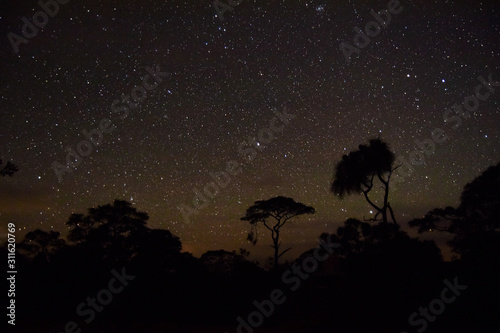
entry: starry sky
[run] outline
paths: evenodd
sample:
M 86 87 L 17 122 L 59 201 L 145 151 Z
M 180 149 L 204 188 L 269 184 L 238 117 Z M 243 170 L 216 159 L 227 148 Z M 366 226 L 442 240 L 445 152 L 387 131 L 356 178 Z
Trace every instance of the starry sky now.
M 481 88 L 483 99 L 467 118 L 445 122 L 443 115 L 453 104 L 462 104 L 481 83 L 477 77 L 500 79 L 500 1 L 400 1 L 398 13 L 378 32 L 354 52 L 342 50 L 341 45 L 355 47 L 356 29 L 376 20 L 369 12 L 387 9 L 391 1 L 272 1 L 236 1 L 221 19 L 211 1 L 68 1 L 47 17 L 46 25 L 24 42 L 12 42 L 13 34 L 23 39 L 23 18 L 45 20 L 36 1 L 6 1 L 0 7 L 0 38 L 1 76 L 0 87 L 0 158 L 13 161 L 21 170 L 13 176 L 0 178 L 0 207 L 1 233 L 11 221 L 19 228 L 18 236 L 37 228 L 67 232 L 64 224 L 72 213 L 86 213 L 87 209 L 123 198 L 150 215 L 149 227 L 168 229 L 181 238 L 183 249 L 198 256 L 208 250 L 247 248 L 255 259 L 270 255 L 270 236 L 263 236 L 255 248 L 245 241 L 249 226 L 239 219 L 254 201 L 282 195 L 316 208 L 317 214 L 300 217 L 282 233 L 284 246 L 291 247 L 287 260 L 314 246 L 321 232 L 334 232 L 348 217 L 370 217 L 370 207 L 362 196 L 351 196 L 341 201 L 328 191 L 336 162 L 345 154 L 376 136 L 387 142 L 396 156 L 407 159 L 422 140 L 431 139 L 433 130 L 439 127 L 446 136 L 412 173 L 391 189 L 390 202 L 401 225 L 435 207 L 458 204 L 462 187 L 491 165 L 499 162 L 500 87 Z M 228 163 L 241 171 L 186 223 L 179 207 L 193 205 L 194 193 L 213 181 L 210 174 L 226 170 Z M 66 165 L 67 148 L 75 149 L 89 131 L 105 128 L 100 145 L 80 146 L 87 154 L 76 167 L 58 179 L 53 164 Z M 284 112 L 292 115 L 273 123 L 284 130 L 268 132 L 274 116 Z M 252 160 L 240 151 L 252 148 L 256 153 Z M 145 75 L 149 90 L 141 89 Z M 441 235 L 433 235 L 441 243 Z

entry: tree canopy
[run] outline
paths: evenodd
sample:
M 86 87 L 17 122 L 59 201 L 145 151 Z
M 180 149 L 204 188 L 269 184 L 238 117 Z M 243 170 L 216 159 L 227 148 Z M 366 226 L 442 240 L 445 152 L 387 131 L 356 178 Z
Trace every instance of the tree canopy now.
M 280 253 L 281 242 L 279 240 L 281 229 L 285 224 L 289 223 L 292 219 L 304 214 L 315 214 L 315 209 L 314 208 L 295 201 L 294 199 L 282 196 L 278 196 L 267 200 L 256 201 L 252 206 L 247 209 L 245 216 L 240 219 L 243 221 L 249 221 L 251 225 L 251 230 L 248 234 L 247 240 L 251 242 L 255 245 L 257 241 L 257 225 L 260 223 L 264 225 L 271 233 L 273 243 L 272 247 L 274 250 L 274 267 L 277 268 L 279 258 L 292 248 L 288 248 Z
M 394 224 L 396 224 L 396 220 L 394 216 L 393 211 L 388 200 L 390 180 L 392 173 L 397 167 L 393 166 L 395 159 L 395 155 L 389 149 L 388 144 L 379 139 L 370 139 L 368 145 L 359 145 L 357 150 L 342 156 L 342 160 L 337 163 L 335 167 L 333 180 L 331 184 L 331 192 L 343 199 L 346 195 L 363 193 L 366 200 L 376 211 L 375 216 L 368 220 L 388 222 L 387 211 L 388 209 Z M 370 198 L 369 194 L 374 185 L 374 179 L 378 179 L 382 185 L 384 191 L 381 203 L 378 203 Z M 381 214 L 381 219 L 378 218 Z
M 146 227 L 146 223 L 149 218 L 148 213 L 140 212 L 127 201 L 119 200 L 115 200 L 112 204 L 108 204 L 88 209 L 88 215 L 78 214 L 72 214 L 66 224 L 71 229 L 67 238 L 76 243 L 104 251 L 106 257 L 114 257 L 123 256 L 122 260 L 125 260 L 136 253 L 138 246 L 147 238 L 145 238 L 150 229 Z
M 418 232 L 421 233 L 435 230 L 446 232 L 455 235 L 450 244 L 456 252 L 462 254 L 467 253 L 470 249 L 485 245 L 482 240 L 487 240 L 492 241 L 491 236 L 495 239 L 500 236 L 500 223 L 498 217 L 500 214 L 500 163 L 490 167 L 479 176 L 465 186 L 460 198 L 460 204 L 456 207 L 435 208 L 427 213 L 423 218 L 413 219 L 408 223 L 410 227 L 418 228 Z
M 18 246 L 19 250 L 28 257 L 34 260 L 48 262 L 51 260 L 51 256 L 59 250 L 66 244 L 64 240 L 60 238 L 60 233 L 52 230 L 46 231 L 40 229 L 36 229 L 36 230 L 28 232 Z

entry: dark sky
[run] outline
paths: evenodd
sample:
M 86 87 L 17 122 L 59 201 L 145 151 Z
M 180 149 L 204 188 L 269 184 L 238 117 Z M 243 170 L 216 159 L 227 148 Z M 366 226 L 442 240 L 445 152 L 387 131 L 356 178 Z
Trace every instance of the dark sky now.
M 401 225 L 435 207 L 457 204 L 463 186 L 499 160 L 500 85 L 478 88 L 483 100 L 468 98 L 470 111 L 459 120 L 456 111 L 445 112 L 454 104 L 461 105 L 481 83 L 478 77 L 500 80 L 500 1 L 401 1 L 384 28 L 347 61 L 340 44 L 354 46 L 355 28 L 376 20 L 369 12 L 387 9 L 388 1 L 242 1 L 220 19 L 210 1 L 70 1 L 59 8 L 38 33 L 19 45 L 17 54 L 8 36 L 11 32 L 22 37 L 23 17 L 32 23 L 33 15 L 42 9 L 35 1 L 5 1 L 1 7 L 0 157 L 18 164 L 20 171 L 11 178 L 0 178 L 0 217 L 3 230 L 7 222 L 14 222 L 23 232 L 37 228 L 65 231 L 64 224 L 72 212 L 85 213 L 88 208 L 112 202 L 116 198 L 128 200 L 150 215 L 149 227 L 169 229 L 181 238 L 184 250 L 199 255 L 208 250 L 248 248 L 254 255 L 270 254 L 268 235 L 254 248 L 245 241 L 248 225 L 239 219 L 254 201 L 284 195 L 316 208 L 317 214 L 300 218 L 282 234 L 284 245 L 293 247 L 290 258 L 313 246 L 321 232 L 333 232 L 347 217 L 370 217 L 370 208 L 362 196 L 352 196 L 340 201 L 328 191 L 334 167 L 344 154 L 375 136 L 386 141 L 397 156 L 408 160 L 420 141 L 433 138 L 431 133 L 439 127 L 446 137 L 419 166 L 391 191 L 391 204 Z M 212 179 L 210 172 L 224 171 L 229 160 L 242 170 L 186 223 L 178 206 L 192 206 L 196 188 L 202 190 Z M 73 149 L 101 123 L 107 130 L 98 146 L 92 145 L 77 167 L 58 180 L 52 164 L 66 165 L 67 146 Z M 281 133 L 267 130 L 276 113 L 292 113 Z M 158 68 L 163 73 L 158 84 L 151 77 L 145 80 L 151 90 L 139 89 L 146 75 Z M 120 101 L 133 93 L 141 100 L 135 108 Z M 260 146 L 252 149 L 248 139 L 261 132 Z M 284 123 L 272 122 L 278 129 Z M 251 151 L 257 152 L 250 162 Z

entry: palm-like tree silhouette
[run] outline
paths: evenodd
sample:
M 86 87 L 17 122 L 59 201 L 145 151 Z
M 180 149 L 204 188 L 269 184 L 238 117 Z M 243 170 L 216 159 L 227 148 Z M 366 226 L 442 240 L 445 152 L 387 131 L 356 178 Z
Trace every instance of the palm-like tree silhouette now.
M 290 198 L 279 196 L 268 200 L 256 201 L 252 206 L 247 209 L 246 214 L 241 220 L 250 222 L 251 226 L 251 230 L 248 234 L 247 238 L 254 246 L 257 241 L 257 227 L 258 223 L 262 223 L 271 233 L 273 244 L 271 247 L 274 249 L 274 268 L 277 268 L 279 258 L 292 248 L 288 248 L 280 253 L 279 251 L 281 244 L 279 240 L 281 229 L 284 225 L 288 223 L 291 219 L 304 214 L 314 214 L 315 210 L 313 207 L 307 206 Z M 275 222 L 269 222 L 269 217 L 270 219 Z
M 397 224 L 393 211 L 388 200 L 390 179 L 392 173 L 398 167 L 393 167 L 395 159 L 395 155 L 391 152 L 386 143 L 379 139 L 369 139 L 369 145 L 359 145 L 357 150 L 343 156 L 341 161 L 336 164 L 334 175 L 334 179 L 331 185 L 331 192 L 343 199 L 346 195 L 362 193 L 369 204 L 375 209 L 376 213 L 374 217 L 368 220 L 375 221 L 380 220 L 385 223 L 388 221 L 387 210 L 389 210 L 393 223 Z M 382 205 L 375 203 L 369 196 L 370 191 L 373 189 L 375 177 L 381 182 L 384 193 L 383 196 Z M 381 219 L 378 218 L 381 214 Z

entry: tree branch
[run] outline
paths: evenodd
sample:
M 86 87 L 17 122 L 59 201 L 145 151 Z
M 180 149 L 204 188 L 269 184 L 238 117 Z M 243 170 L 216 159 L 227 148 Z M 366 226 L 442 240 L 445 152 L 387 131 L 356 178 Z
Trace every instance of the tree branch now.
M 397 224 L 392 208 L 390 205 L 390 203 L 387 204 L 387 205 L 389 209 L 391 217 L 395 225 L 396 224 Z
M 365 198 L 369 204 L 379 212 L 381 212 L 381 209 L 370 200 L 368 196 L 368 191 L 363 191 L 363 193 L 365 197 Z
M 385 185 L 386 187 L 388 183 L 388 181 L 385 181 L 382 176 L 380 172 L 377 172 L 378 179 L 382 182 L 381 183 Z
M 285 250 L 280 254 L 278 255 L 278 259 L 279 258 L 284 254 L 290 250 L 292 249 L 290 248 L 289 248 Z
M 263 223 L 267 229 L 273 232 L 273 229 L 271 228 L 267 225 L 267 221 L 264 220 Z

